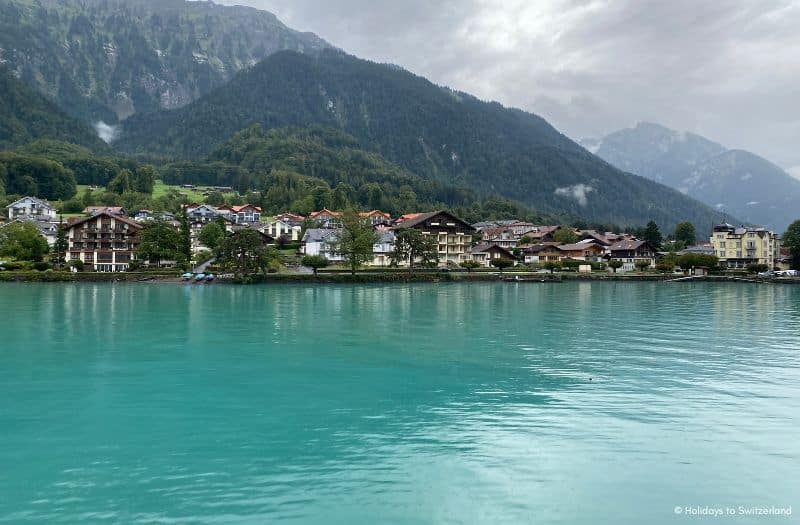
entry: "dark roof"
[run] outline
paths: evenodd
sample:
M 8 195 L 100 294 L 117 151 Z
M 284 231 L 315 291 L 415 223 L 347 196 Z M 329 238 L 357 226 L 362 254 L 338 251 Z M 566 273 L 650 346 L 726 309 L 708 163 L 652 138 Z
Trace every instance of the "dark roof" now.
M 592 241 L 594 242 L 587 242 L 571 244 L 565 244 L 556 246 L 558 249 L 564 251 L 573 251 L 584 250 L 588 248 L 594 247 L 604 249 L 599 243 Z
M 647 247 L 652 251 L 654 251 L 653 247 L 647 242 L 642 240 L 626 240 L 613 244 L 610 248 L 611 251 L 632 251 L 639 250 L 643 246 Z
M 513 258 L 513 253 L 509 250 L 496 244 L 486 243 L 482 243 L 475 246 L 471 249 L 470 253 L 475 254 L 480 253 L 489 252 L 493 250 L 502 252 L 510 258 Z
M 89 217 L 84 217 L 69 223 L 66 228 L 71 228 L 78 225 L 82 224 L 90 220 L 96 219 L 105 216 L 120 221 L 137 228 L 141 228 L 143 226 L 130 218 L 114 214 L 104 211 L 103 211 Z
M 473 231 L 475 230 L 473 226 L 460 219 L 448 211 L 441 210 L 432 212 L 418 214 L 413 217 L 403 221 L 395 225 L 395 228 L 407 228 L 414 227 L 437 215 L 442 214 L 447 216 L 453 219 L 453 221 L 461 223 L 466 229 Z

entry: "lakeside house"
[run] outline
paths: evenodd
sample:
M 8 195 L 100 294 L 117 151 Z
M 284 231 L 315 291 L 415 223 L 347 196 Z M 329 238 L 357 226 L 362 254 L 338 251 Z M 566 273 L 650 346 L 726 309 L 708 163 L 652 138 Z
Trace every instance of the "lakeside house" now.
M 305 232 L 301 241 L 301 251 L 304 255 L 315 256 L 322 256 L 333 262 L 340 262 L 345 259 L 342 255 L 331 250 L 331 244 L 336 241 L 336 236 L 340 230 L 331 228 L 309 228 Z
M 383 228 L 377 228 L 378 241 L 373 246 L 373 259 L 370 263 L 371 266 L 383 267 L 390 266 L 391 262 L 391 256 L 394 251 L 395 243 L 395 232 L 389 229 Z
M 471 248 L 470 254 L 473 261 L 484 267 L 492 267 L 492 261 L 498 259 L 506 259 L 516 263 L 516 259 L 511 251 L 497 244 L 492 244 L 482 243 Z
M 775 233 L 764 228 L 742 226 L 737 228 L 727 223 L 722 223 L 713 227 L 712 235 L 710 241 L 722 267 L 733 269 L 745 268 L 750 264 L 764 264 L 771 270 L 776 267 L 776 263 L 780 258 L 780 241 Z
M 67 262 L 82 261 L 85 266 L 99 272 L 117 272 L 126 271 L 131 261 L 134 257 L 134 252 L 139 243 L 138 233 L 143 226 L 129 218 L 103 211 L 94 215 L 71 222 L 66 227 L 68 246 L 66 257 Z
M 655 266 L 657 253 L 654 247 L 646 241 L 640 240 L 625 240 L 612 245 L 609 250 L 609 259 L 621 261 L 624 265 L 619 269 L 622 271 L 633 271 L 636 267 L 636 263 L 640 261 L 646 261 L 651 268 Z
M 472 245 L 472 235 L 476 230 L 469 224 L 445 210 L 426 213 L 408 214 L 395 221 L 394 230 L 401 230 L 407 228 L 414 228 L 420 230 L 423 235 L 432 237 L 436 240 L 440 266 L 446 266 L 450 264 L 458 264 L 472 259 L 470 252 Z
M 7 206 L 7 212 L 9 221 L 17 219 L 35 220 L 45 222 L 55 221 L 56 217 L 56 210 L 45 201 L 30 196 L 26 196 L 11 203 Z

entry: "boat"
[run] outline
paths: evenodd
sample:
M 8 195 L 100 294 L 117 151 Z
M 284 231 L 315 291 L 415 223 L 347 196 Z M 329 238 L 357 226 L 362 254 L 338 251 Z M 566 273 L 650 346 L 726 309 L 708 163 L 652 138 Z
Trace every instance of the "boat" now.
M 194 276 L 194 274 L 189 272 L 182 274 L 181 277 L 184 281 L 188 281 L 192 279 Z
M 208 282 L 212 282 L 215 278 L 216 277 L 212 274 L 209 274 L 205 276 L 205 281 Z
M 202 282 L 205 278 L 205 274 L 201 273 L 195 276 L 195 281 L 198 282 Z

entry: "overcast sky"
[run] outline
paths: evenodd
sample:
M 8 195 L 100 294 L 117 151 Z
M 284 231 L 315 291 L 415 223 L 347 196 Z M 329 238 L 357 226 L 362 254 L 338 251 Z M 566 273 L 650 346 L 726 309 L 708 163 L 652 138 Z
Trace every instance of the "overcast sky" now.
M 435 82 L 541 115 L 573 139 L 599 136 L 646 120 L 660 123 L 677 130 L 696 132 L 731 148 L 749 149 L 800 175 L 800 1 L 774 1 L 620 0 L 614 1 L 534 0 L 225 0 L 221 3 L 249 5 L 269 10 L 292 28 L 313 32 L 353 55 L 378 61 L 396 63 Z

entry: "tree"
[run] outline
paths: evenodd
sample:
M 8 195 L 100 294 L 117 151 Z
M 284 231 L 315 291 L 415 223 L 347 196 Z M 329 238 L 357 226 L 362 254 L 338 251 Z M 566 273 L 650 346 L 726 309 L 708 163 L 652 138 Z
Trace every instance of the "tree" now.
M 719 264 L 719 260 L 717 256 L 708 254 L 685 254 L 678 257 L 676 262 L 683 270 L 698 267 L 705 267 L 711 270 L 716 270 Z
M 747 265 L 746 269 L 749 274 L 757 274 L 769 270 L 769 266 L 766 264 L 756 263 L 752 263 Z
M 533 243 L 533 239 L 529 236 L 525 235 L 520 238 L 518 245 L 522 245 L 531 244 Z
M 491 265 L 499 269 L 502 274 L 504 269 L 513 266 L 514 262 L 511 260 L 504 258 L 496 258 L 491 260 Z
M 676 243 L 682 242 L 684 247 L 691 246 L 696 244 L 696 231 L 694 225 L 689 221 L 679 223 L 676 227 L 673 235 Z
M 67 232 L 63 224 L 63 217 L 58 227 L 55 243 L 53 246 L 53 251 L 55 252 L 56 264 L 60 267 L 63 263 L 68 247 Z
M 378 240 L 378 236 L 369 220 L 361 218 L 355 210 L 349 209 L 342 214 L 342 227 L 332 239 L 331 244 L 331 252 L 342 256 L 353 275 L 359 267 L 373 258 L 373 251 L 374 245 Z
M 578 242 L 579 238 L 577 234 L 570 228 L 562 228 L 553 233 L 553 241 L 566 244 L 572 244 Z
M 473 269 L 476 269 L 480 267 L 479 263 L 473 260 L 469 260 L 460 263 L 459 266 L 466 269 L 470 274 Z
M 128 169 L 122 169 L 107 185 L 107 190 L 120 195 L 133 190 L 133 175 Z
M 147 261 L 153 263 L 159 268 L 163 260 L 178 260 L 181 256 L 181 250 L 180 246 L 181 242 L 179 232 L 167 222 L 158 220 L 146 223 L 139 232 L 140 243 L 136 251 L 136 255 L 139 260 Z
M 156 172 L 154 167 L 150 165 L 145 165 L 137 168 L 131 177 L 131 188 L 133 191 L 147 194 L 152 194 L 156 178 Z
M 44 255 L 48 252 L 48 245 L 46 240 L 42 235 L 38 228 L 31 222 L 23 221 L 25 222 L 14 222 L 0 228 L 0 256 L 10 257 L 17 260 L 38 262 L 43 260 Z
M 656 250 L 660 250 L 663 240 L 663 238 L 658 226 L 655 222 L 651 220 L 648 223 L 643 234 L 642 238 L 646 241 Z
M 395 266 L 401 263 L 408 263 L 409 267 L 410 272 L 418 261 L 423 266 L 429 266 L 437 264 L 439 259 L 438 254 L 438 247 L 435 237 L 424 235 L 420 230 L 413 228 L 406 228 L 398 230 L 395 237 L 395 245 L 394 250 L 390 256 L 391 264 Z
M 301 265 L 312 268 L 314 275 L 318 274 L 317 273 L 318 269 L 327 267 L 329 265 L 329 261 L 326 257 L 318 255 L 305 255 L 301 260 Z
M 551 274 L 552 273 L 561 268 L 561 263 L 557 261 L 547 261 L 542 264 L 543 269 L 550 270 Z
M 616 273 L 618 269 L 622 267 L 623 266 L 623 262 L 621 260 L 613 259 L 609 261 L 608 266 L 613 269 L 613 273 Z
M 185 211 L 181 211 L 178 217 L 179 223 L 179 231 L 178 260 L 188 266 L 189 261 L 192 259 L 191 236 L 191 231 L 188 217 Z
M 649 260 L 639 259 L 640 260 L 636 260 L 634 264 L 638 271 L 643 272 L 648 268 L 651 266 L 651 262 Z
M 205 199 L 205 203 L 214 206 L 220 206 L 225 204 L 225 198 L 222 193 L 217 191 L 212 191 L 214 192 L 209 193 Z
M 218 248 L 218 263 L 225 268 L 232 269 L 237 276 L 244 276 L 256 271 L 266 274 L 269 266 L 278 258 L 276 250 L 268 248 L 263 241 L 263 237 L 257 230 L 246 228 L 233 233 L 224 237 Z
M 792 223 L 787 229 L 783 237 L 783 246 L 789 249 L 792 269 L 796 269 L 800 270 L 800 219 Z

